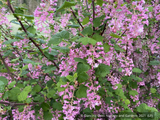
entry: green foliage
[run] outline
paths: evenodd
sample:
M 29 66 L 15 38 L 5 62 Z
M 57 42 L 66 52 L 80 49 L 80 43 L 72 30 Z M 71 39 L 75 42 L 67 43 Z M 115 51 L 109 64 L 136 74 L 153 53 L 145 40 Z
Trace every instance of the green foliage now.
M 93 31 L 91 27 L 85 27 L 82 32 L 83 35 L 92 35 Z
M 97 5 L 102 6 L 103 4 L 103 0 L 96 0 Z
M 142 71 L 138 68 L 134 68 L 133 67 L 132 72 L 138 73 L 142 73 Z
M 87 96 L 87 91 L 86 93 L 87 87 L 83 85 L 80 85 L 79 89 L 76 91 L 76 97 L 79 98 L 86 98 Z
M 18 95 L 21 91 L 19 87 L 16 87 L 12 88 L 9 92 L 9 100 L 17 101 L 18 99 L 18 97 L 17 99 Z
M 23 90 L 18 96 L 18 101 L 22 101 L 26 100 L 29 92 L 31 92 L 31 86 L 26 86 Z
M 94 34 L 93 36 L 93 40 L 94 39 L 98 42 L 103 42 L 104 37 L 98 34 Z
M 100 16 L 102 17 L 96 17 L 93 21 L 93 26 L 96 27 L 100 26 L 102 22 L 101 22 L 105 17 L 105 15 Z
M 83 37 L 78 40 L 78 41 L 82 43 L 84 45 L 86 45 L 90 43 L 90 44 L 95 45 L 96 44 L 96 40 L 93 39 L 88 37 Z
M 12 81 L 8 86 L 9 89 L 13 88 L 16 83 L 16 81 Z
M 1 76 L 0 77 L 0 93 L 3 93 L 5 89 L 5 87 L 8 83 L 8 81 L 5 77 Z
M 95 69 L 95 73 L 96 77 L 105 77 L 108 73 L 109 75 L 110 71 L 111 67 L 107 65 L 103 64 L 101 64 L 98 66 L 99 67 Z
M 75 71 L 79 74 L 83 72 L 87 72 L 90 68 L 90 66 L 86 64 L 79 62 L 77 65 L 77 71 Z
M 154 61 L 150 61 L 149 65 L 160 65 L 160 62 L 155 60 Z
M 56 11 L 57 12 L 59 12 L 64 9 L 69 8 L 76 5 L 76 3 L 74 2 L 70 2 L 66 1 L 62 4 L 63 5 L 59 7 Z
M 89 21 L 89 17 L 87 17 L 83 20 L 82 24 L 84 25 L 88 23 Z
M 87 73 L 86 72 L 82 72 L 78 74 L 78 82 L 82 83 L 83 82 L 87 81 L 89 77 Z
M 108 43 L 104 43 L 106 44 L 103 44 L 104 50 L 106 53 L 110 51 L 110 47 L 111 47 Z
M 53 45 L 57 45 L 64 39 L 69 39 L 70 35 L 71 34 L 67 31 L 62 31 L 53 35 L 51 35 L 51 38 L 48 44 L 48 46 L 51 46 L 53 43 Z
M 88 85 L 93 89 L 89 92 L 100 96 L 100 100 L 105 102 L 110 107 L 115 106 L 119 108 L 116 115 L 131 114 L 136 115 L 145 112 L 154 114 L 156 120 L 160 118 L 158 110 L 160 107 L 160 103 L 155 107 L 150 107 L 143 103 L 135 108 L 134 107 L 139 101 L 135 101 L 131 99 L 131 96 L 139 95 L 139 100 L 146 99 L 152 99 L 158 103 L 159 94 L 157 86 L 152 86 L 144 81 L 146 85 L 145 87 L 139 84 L 145 78 L 152 74 L 156 76 L 160 70 L 155 67 L 160 65 L 160 62 L 151 54 L 149 60 L 147 59 L 152 70 L 149 69 L 145 71 L 143 67 L 131 69 L 133 73 L 129 76 L 125 76 L 122 70 L 126 68 L 126 66 L 122 67 L 121 64 L 127 64 L 122 61 L 132 57 L 126 54 L 130 52 L 129 46 L 127 50 L 121 49 L 127 46 L 124 41 L 128 36 L 131 40 L 132 45 L 136 47 L 137 42 L 141 39 L 143 43 L 154 41 L 151 39 L 156 39 L 160 41 L 160 37 L 156 38 L 157 35 L 150 35 L 154 26 L 158 26 L 159 23 L 155 17 L 141 20 L 141 16 L 138 17 L 138 22 L 133 23 L 138 27 L 138 23 L 149 21 L 149 25 L 144 25 L 145 32 L 149 31 L 143 39 L 141 38 L 141 34 L 136 33 L 140 35 L 133 38 L 128 30 L 130 22 L 128 23 L 124 20 L 127 27 L 123 26 L 113 33 L 107 33 L 107 31 L 111 31 L 111 28 L 118 27 L 119 17 L 124 10 L 120 7 L 123 6 L 127 7 L 131 13 L 137 14 L 141 14 L 141 11 L 135 9 L 136 5 L 129 6 L 131 5 L 126 2 L 120 5 L 118 1 L 114 1 L 112 4 L 103 0 L 87 0 L 82 2 L 86 3 L 83 5 L 81 0 L 74 1 L 74 0 L 66 1 L 55 11 L 48 11 L 48 5 L 43 8 L 48 15 L 55 12 L 52 19 L 55 23 L 53 24 L 48 23 L 51 31 L 50 37 L 46 37 L 36 30 L 34 19 L 34 15 L 24 15 L 26 8 L 18 7 L 14 8 L 15 12 L 13 15 L 20 18 L 11 20 L 11 24 L 18 25 L 18 33 L 13 34 L 7 26 L 1 25 L 0 26 L 5 28 L 8 33 L 4 34 L 5 30 L 0 32 L 0 36 L 2 41 L 1 51 L 4 61 L 8 64 L 9 72 L 6 68 L 2 60 L 0 60 L 0 73 L 6 75 L 6 77 L 0 76 L 0 93 L 2 94 L 0 100 L 9 101 L 10 103 L 1 106 L 5 107 L 4 111 L 11 112 L 11 102 L 17 103 L 24 104 L 24 105 L 13 107 L 13 109 L 16 108 L 21 112 L 23 112 L 25 105 L 34 102 L 38 104 L 32 106 L 32 110 L 35 110 L 35 115 L 40 116 L 39 110 L 42 108 L 43 115 L 43 119 L 50 120 L 54 117 L 52 112 L 58 111 L 61 115 L 58 119 L 64 119 L 66 116 L 64 110 L 66 100 L 68 105 L 71 105 L 76 108 L 76 105 L 75 101 L 79 101 L 81 99 L 80 104 L 81 107 L 78 115 L 73 119 L 77 119 L 82 114 L 94 115 L 95 110 L 101 110 L 103 104 L 93 107 L 94 103 L 90 103 L 90 106 L 85 106 L 85 102 L 87 102 L 80 98 L 86 98 L 88 103 L 91 98 L 96 96 L 88 96 L 87 93 Z M 107 7 L 112 7 L 115 13 L 115 16 L 109 14 L 110 19 L 106 19 L 106 13 L 100 13 L 96 11 L 94 20 L 92 19 L 94 15 L 93 12 L 94 9 L 93 2 L 95 6 L 95 10 L 106 10 L 102 6 L 104 2 Z M 65 28 L 61 26 L 61 15 L 71 13 L 72 15 L 68 20 L 66 16 L 67 25 Z M 89 54 L 85 53 L 87 57 L 79 56 L 84 51 L 79 48 L 83 45 L 87 45 L 89 44 L 93 45 L 93 49 L 87 46 L 85 50 L 90 50 Z M 110 58 L 110 66 L 106 65 L 104 57 L 110 57 L 105 54 L 105 56 L 101 55 L 101 51 L 107 53 L 110 51 L 111 50 L 112 58 Z M 133 51 L 138 55 L 142 55 L 141 49 L 151 52 L 147 44 Z M 135 117 L 127 118 L 120 117 L 115 120 L 125 120 L 140 119 L 145 120 L 146 118 Z M 87 63 L 88 56 L 92 58 L 94 64 L 98 63 L 98 67 L 96 67 Z M 148 8 L 149 12 L 155 12 L 151 3 L 143 6 L 144 8 Z M 144 95 L 137 93 L 138 89 L 142 90 L 146 87 L 150 88 L 150 91 L 145 91 Z M 26 44 L 13 46 L 15 45 L 11 43 L 17 43 L 25 42 L 26 39 L 29 39 Z M 123 60 L 116 59 L 117 55 L 124 55 Z M 77 52 L 73 58 L 70 52 L 70 49 Z M 132 14 L 123 14 L 128 19 L 132 18 Z M 56 34 L 54 28 L 59 24 L 59 30 Z M 109 23 L 113 20 L 117 21 L 116 25 Z M 28 64 L 32 64 L 33 69 L 31 72 Z M 69 95 L 70 98 L 64 99 L 64 95 Z M 76 4 L 80 5 L 81 10 L 77 9 Z M 72 30 L 76 30 L 77 34 L 75 36 Z M 96 45 L 97 42 L 101 42 L 103 45 Z M 76 112 L 76 109 L 72 109 L 72 113 Z M 72 7 L 74 11 L 68 11 Z M 15 78 L 9 78 L 12 74 Z M 116 79 L 120 80 L 117 85 Z M 94 54 L 101 56 L 97 58 Z M 64 69 L 66 73 L 62 76 Z M 42 21 L 47 23 L 50 20 Z M 4 4 L 0 0 L 0 5 Z M 78 12 L 82 12 L 80 17 Z M 60 91 L 63 95 L 58 95 Z M 151 96 L 147 97 L 146 96 L 151 93 Z M 134 56 L 135 60 L 139 57 Z M 84 118 L 88 120 L 93 118 Z M 87 8 L 83 7 L 88 4 Z M 125 33 L 121 32 L 126 29 Z M 66 111 L 71 110 L 69 107 Z M 101 9 L 97 8 L 98 7 L 102 7 Z M 91 11 L 89 14 L 88 9 Z M 147 3 L 152 1 L 146 1 Z M 98 60 L 104 60 L 101 62 Z M 133 64 L 136 64 L 134 60 Z M 43 66 L 40 69 L 39 66 Z M 98 86 L 98 89 L 94 88 Z M 133 108 L 133 111 L 129 108 Z M 134 34 L 135 30 L 132 31 Z M 132 2 L 137 0 L 132 0 Z M 156 72 L 154 72 L 153 67 Z
M 111 33 L 110 36 L 113 36 L 111 37 L 122 39 L 121 36 L 117 35 L 118 34 Z

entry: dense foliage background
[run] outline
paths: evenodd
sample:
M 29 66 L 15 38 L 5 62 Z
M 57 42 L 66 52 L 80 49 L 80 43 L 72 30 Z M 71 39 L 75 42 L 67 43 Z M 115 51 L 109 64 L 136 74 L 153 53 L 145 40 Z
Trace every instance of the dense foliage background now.
M 56 120 L 73 120 L 77 119 L 94 120 L 99 120 L 103 119 L 107 120 L 123 120 L 125 119 L 144 120 L 148 119 L 159 120 L 160 116 L 160 63 L 159 59 L 160 47 L 160 5 L 159 1 L 147 0 L 73 0 L 64 1 L 58 8 L 57 0 L 41 0 L 40 6 L 36 8 L 33 15 L 29 15 L 31 11 L 27 11 L 25 5 L 17 6 L 16 1 L 6 0 L 0 0 L 0 78 L 0 119 L 19 120 Z M 21 3 L 28 3 L 31 1 L 21 1 Z M 14 19 L 10 16 L 13 15 Z

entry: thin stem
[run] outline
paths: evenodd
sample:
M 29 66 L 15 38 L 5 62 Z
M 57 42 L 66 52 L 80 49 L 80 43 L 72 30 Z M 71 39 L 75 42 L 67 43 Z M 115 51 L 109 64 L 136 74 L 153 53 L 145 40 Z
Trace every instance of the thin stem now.
M 8 73 L 14 82 L 14 78 L 11 73 L 8 66 L 3 58 L 1 54 L 0 53 L 0 58 L 5 66 L 8 72 Z
M 70 8 L 71 10 L 71 12 L 76 19 L 79 24 L 80 25 L 83 30 L 84 28 L 81 23 L 80 21 L 75 14 L 72 8 Z
M 36 46 L 43 56 L 49 60 L 45 54 L 43 52 L 39 46 L 33 39 L 29 37 L 29 41 L 30 39 L 32 43 Z M 24 26 L 18 16 L 15 15 L 16 18 L 19 22 L 22 28 L 26 34 L 27 36 L 28 34 L 26 28 Z M 11 5 L 9 0 L 7 0 L 8 4 L 8 6 L 14 15 L 14 13 L 15 13 Z M 59 71 L 59 68 L 56 63 L 52 60 L 50 60 L 56 67 Z
M 85 0 L 87 8 L 88 13 L 89 13 L 88 2 L 88 0 Z
M 122 37 L 125 33 L 127 30 L 127 28 L 121 35 L 120 37 Z M 117 42 L 120 38 L 119 38 L 115 41 Z
M 101 34 L 100 32 L 101 37 L 104 33 L 107 25 L 107 23 L 105 23 L 104 28 L 102 32 Z

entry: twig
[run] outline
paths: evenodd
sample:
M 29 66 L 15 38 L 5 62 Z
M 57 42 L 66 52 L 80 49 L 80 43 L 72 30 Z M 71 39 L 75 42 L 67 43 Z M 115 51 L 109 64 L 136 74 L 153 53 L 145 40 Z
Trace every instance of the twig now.
M 8 72 L 8 73 L 14 82 L 14 78 L 11 73 L 8 66 L 3 58 L 1 54 L 0 53 L 0 58 L 5 66 Z
M 37 43 L 30 37 L 29 36 L 29 41 L 30 39 L 32 43 L 38 48 L 42 55 L 48 59 L 49 60 L 45 54 L 43 52 Z M 22 28 L 26 34 L 27 36 L 28 34 L 26 28 L 24 26 L 18 16 L 15 15 L 16 18 L 20 24 Z M 7 2 L 8 6 L 14 15 L 14 13 L 15 13 L 11 5 L 9 0 L 7 0 L 8 4 Z M 59 68 L 56 63 L 52 60 L 50 60 L 56 67 L 59 71 Z
M 127 30 L 127 28 L 121 35 L 120 37 L 122 37 L 125 33 Z M 120 38 L 119 38 L 115 41 L 117 42 Z
M 85 0 L 87 8 L 88 13 L 89 13 L 88 2 L 88 0 Z
M 103 31 L 99 34 L 102 36 L 103 35 L 107 25 L 107 23 L 105 23 Z
M 81 23 L 80 21 L 75 14 L 72 8 L 70 8 L 71 10 L 71 12 L 76 19 L 79 24 L 80 25 L 83 30 L 84 28 Z

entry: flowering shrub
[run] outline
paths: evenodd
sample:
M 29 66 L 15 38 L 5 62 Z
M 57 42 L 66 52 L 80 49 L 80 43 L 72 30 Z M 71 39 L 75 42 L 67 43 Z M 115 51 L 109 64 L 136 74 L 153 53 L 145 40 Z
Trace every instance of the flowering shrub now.
M 0 33 L 1 37 L 0 48 L 0 103 L 1 107 L 0 112 L 1 116 L 0 119 L 27 120 L 33 120 L 38 119 L 43 120 L 57 120 L 94 119 L 98 120 L 105 119 L 113 120 L 124 119 L 153 119 L 158 120 L 160 117 L 160 67 L 159 54 L 160 50 L 159 46 L 160 42 L 160 5 L 158 1 L 144 0 L 76 0 L 65 1 L 61 7 L 57 8 L 57 0 L 43 0 L 39 7 L 35 10 L 34 15 L 24 15 L 24 8 L 12 8 L 10 1 L 6 0 L 8 8 L 10 9 L 16 19 L 10 22 L 20 25 L 19 31 L 15 34 L 11 33 L 14 29 L 11 25 L 6 16 L 6 10 L 2 6 L 0 10 L 0 25 L 1 29 Z M 0 5 L 6 3 L 0 1 Z M 61 13 L 59 18 L 57 14 Z

